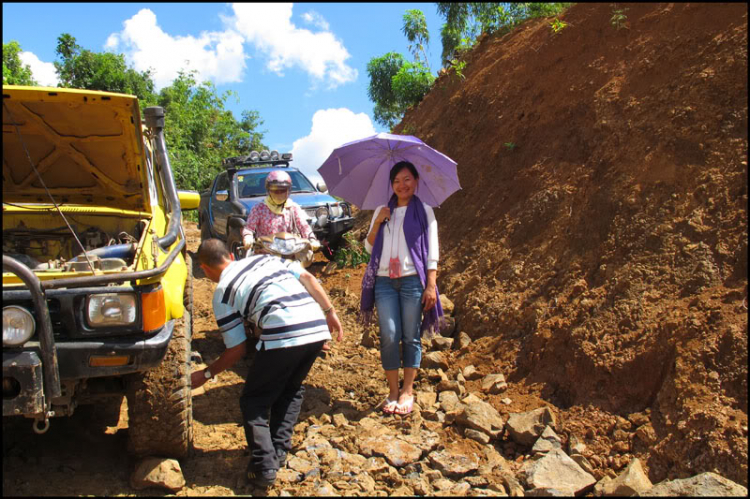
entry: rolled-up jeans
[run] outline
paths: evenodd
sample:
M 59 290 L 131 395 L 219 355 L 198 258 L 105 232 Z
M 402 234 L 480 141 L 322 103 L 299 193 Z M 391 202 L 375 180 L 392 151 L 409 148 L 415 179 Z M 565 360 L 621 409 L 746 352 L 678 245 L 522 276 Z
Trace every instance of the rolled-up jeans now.
M 375 290 L 375 304 L 377 308 L 380 330 L 380 341 L 381 363 L 385 370 L 396 370 L 400 367 L 409 368 L 419 368 L 422 354 L 420 327 L 422 319 L 422 301 L 423 287 L 418 275 L 412 275 L 395 279 L 380 276 L 376 277 Z

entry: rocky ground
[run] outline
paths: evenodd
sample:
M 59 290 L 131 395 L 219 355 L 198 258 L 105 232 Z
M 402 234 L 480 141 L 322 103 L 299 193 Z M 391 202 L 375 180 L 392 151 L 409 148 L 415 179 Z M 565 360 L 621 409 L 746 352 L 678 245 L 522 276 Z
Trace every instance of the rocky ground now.
M 747 4 L 625 4 L 627 19 L 622 30 L 613 26 L 611 4 L 577 4 L 560 18 L 569 25 L 556 35 L 546 19 L 532 20 L 509 35 L 485 37 L 468 56 L 463 79 L 444 73 L 420 105 L 408 112 L 396 132 L 414 134 L 458 161 L 462 189 L 436 210 L 442 247 L 438 287 L 454 304 L 451 338 L 425 342 L 425 361 L 417 381 L 418 407 L 408 416 L 384 415 L 377 409 L 387 393 L 374 336 L 355 324 L 363 268 L 334 268 L 321 259 L 310 267 L 331 295 L 345 326 L 346 339 L 313 366 L 290 460 L 268 495 L 462 495 L 627 494 L 638 489 L 649 495 L 747 494 L 747 465 Z M 3 421 L 3 495 L 165 495 L 163 488 L 134 489 L 130 480 L 139 463 L 124 454 L 128 418 L 123 403 L 119 421 L 106 421 L 100 411 L 81 408 L 73 418 L 55 420 L 45 436 L 33 435 L 29 421 Z M 257 495 L 242 478 L 248 457 L 237 403 L 247 365 L 243 362 L 194 394 L 195 454 L 179 464 L 185 481 L 176 495 Z M 223 349 L 209 306 L 213 285 L 195 268 L 195 349 L 209 362 Z M 192 255 L 200 237 L 194 223 L 185 225 Z M 355 234 L 363 229 L 371 213 L 361 212 Z

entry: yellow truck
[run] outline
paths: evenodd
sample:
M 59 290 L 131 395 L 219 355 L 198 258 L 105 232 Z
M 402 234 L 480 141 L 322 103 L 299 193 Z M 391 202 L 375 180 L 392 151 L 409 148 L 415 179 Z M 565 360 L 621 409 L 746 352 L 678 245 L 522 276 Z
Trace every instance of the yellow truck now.
M 128 397 L 128 450 L 135 455 L 187 456 L 192 446 L 192 402 L 190 384 L 192 317 L 192 267 L 181 222 L 181 210 L 198 208 L 199 193 L 176 189 L 164 138 L 164 110 L 156 106 L 140 110 L 136 96 L 85 90 L 3 85 L 3 417 L 29 417 L 37 434 L 48 430 L 51 418 L 71 416 L 80 404 L 102 404 Z

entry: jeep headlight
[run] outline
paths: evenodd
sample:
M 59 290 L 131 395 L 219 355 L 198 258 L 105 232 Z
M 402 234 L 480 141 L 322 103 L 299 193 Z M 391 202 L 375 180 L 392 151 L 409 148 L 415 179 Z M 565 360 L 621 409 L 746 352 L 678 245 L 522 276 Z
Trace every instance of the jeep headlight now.
M 136 301 L 136 296 L 130 293 L 126 294 L 110 293 L 106 294 L 98 294 L 89 296 L 87 306 L 87 316 L 89 325 L 93 327 L 130 325 L 135 323 L 137 314 Z
M 22 345 L 32 337 L 35 331 L 35 321 L 32 315 L 29 311 L 22 307 L 14 305 L 3 307 L 3 345 L 13 347 Z
M 264 244 L 267 248 L 285 256 L 294 254 L 306 247 L 305 242 L 300 242 L 296 239 L 288 239 L 274 238 L 272 243 L 264 242 Z
M 326 207 L 321 207 L 316 210 L 315 214 L 317 221 L 317 225 L 320 227 L 324 227 L 328 222 L 329 212 Z

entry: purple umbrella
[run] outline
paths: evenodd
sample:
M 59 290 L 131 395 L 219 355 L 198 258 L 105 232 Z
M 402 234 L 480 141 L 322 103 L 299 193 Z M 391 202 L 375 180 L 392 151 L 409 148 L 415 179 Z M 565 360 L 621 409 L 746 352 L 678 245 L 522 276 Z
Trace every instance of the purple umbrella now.
M 389 176 L 390 169 L 399 161 L 405 160 L 414 164 L 419 174 L 419 181 L 416 194 L 422 201 L 433 207 L 437 207 L 453 193 L 460 189 L 457 173 L 457 163 L 413 136 L 380 133 L 373 136 L 347 143 L 335 149 L 318 170 L 326 183 L 330 193 L 352 203 L 361 209 L 370 210 L 387 203 L 392 193 Z

